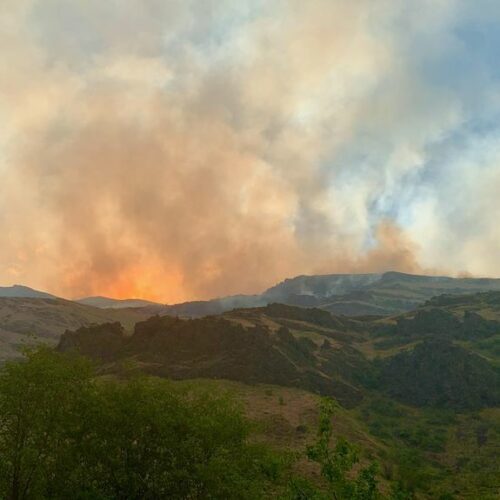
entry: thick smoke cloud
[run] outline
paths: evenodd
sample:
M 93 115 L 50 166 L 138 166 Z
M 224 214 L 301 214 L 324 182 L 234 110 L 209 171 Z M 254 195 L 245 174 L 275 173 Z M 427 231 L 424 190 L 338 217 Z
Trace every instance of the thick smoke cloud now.
M 495 252 L 500 236 L 491 215 L 500 215 L 495 193 L 500 179 L 497 131 L 492 124 L 500 106 L 487 48 L 481 46 L 481 58 L 470 56 L 476 50 L 469 20 L 480 30 L 488 18 L 467 11 L 467 4 L 453 1 L 421 2 L 327 0 L 262 2 L 125 0 L 121 2 L 46 0 L 6 1 L 0 9 L 0 49 L 4 66 L 0 83 L 0 179 L 0 228 L 4 237 L 0 252 L 0 282 L 21 282 L 70 297 L 96 294 L 173 301 L 259 291 L 285 277 L 304 273 L 400 270 L 411 272 L 498 274 Z M 452 68 L 464 76 L 460 83 L 453 75 Z

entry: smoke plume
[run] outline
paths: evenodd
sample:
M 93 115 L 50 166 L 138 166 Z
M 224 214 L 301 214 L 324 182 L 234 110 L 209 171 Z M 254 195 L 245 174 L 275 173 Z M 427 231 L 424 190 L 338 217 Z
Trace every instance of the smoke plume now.
M 140 297 L 171 302 L 231 294 L 258 292 L 277 281 L 296 274 L 398 270 L 413 272 L 498 273 L 496 258 L 491 249 L 482 261 L 477 254 L 498 246 L 500 234 L 489 222 L 474 223 L 483 213 L 500 215 L 492 187 L 500 178 L 496 129 L 488 129 L 479 141 L 470 125 L 492 117 L 500 102 L 494 94 L 487 58 L 481 72 L 460 86 L 440 74 L 470 49 L 458 47 L 457 28 L 469 14 L 460 1 L 420 2 L 327 0 L 262 2 L 125 0 L 120 2 L 45 0 L 6 1 L 0 8 L 0 51 L 4 66 L 0 89 L 0 179 L 0 229 L 4 237 L 0 252 L 0 281 L 21 282 L 69 297 L 97 294 L 119 297 Z M 482 164 L 482 182 L 472 173 Z M 466 184 L 449 175 L 459 170 Z M 480 98 L 491 98 L 490 106 L 482 106 Z M 459 204 L 458 191 L 469 209 Z M 481 88 L 479 98 L 470 89 Z M 457 244 L 467 237 L 466 248 Z

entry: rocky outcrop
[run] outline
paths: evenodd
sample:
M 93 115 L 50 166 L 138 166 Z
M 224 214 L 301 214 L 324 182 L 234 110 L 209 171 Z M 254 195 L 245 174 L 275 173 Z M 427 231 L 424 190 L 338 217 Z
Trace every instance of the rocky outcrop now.
M 350 379 L 342 376 L 342 364 L 347 365 L 364 358 L 358 353 L 356 360 L 352 355 L 352 350 L 333 349 L 318 356 L 320 349 L 315 343 L 305 338 L 297 338 L 285 327 L 275 333 L 262 326 L 244 327 L 240 324 L 219 317 L 185 320 L 174 317 L 156 317 L 137 323 L 133 336 L 127 337 L 119 324 L 106 324 L 64 333 L 57 349 L 64 351 L 75 351 L 100 361 L 116 363 L 116 368 L 124 360 L 134 360 L 148 373 L 179 379 L 204 377 L 230 379 L 250 383 L 268 383 L 302 388 L 325 395 L 333 396 L 346 406 L 353 406 L 362 399 L 362 391 Z

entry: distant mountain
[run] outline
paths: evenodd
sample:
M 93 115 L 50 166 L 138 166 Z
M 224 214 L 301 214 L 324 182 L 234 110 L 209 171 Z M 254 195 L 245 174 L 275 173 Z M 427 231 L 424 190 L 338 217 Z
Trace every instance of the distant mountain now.
M 263 295 L 237 295 L 203 301 L 195 301 L 187 302 L 171 305 L 166 305 L 163 313 L 169 315 L 192 318 L 224 313 L 233 309 L 265 306 L 271 301 Z
M 161 304 L 151 301 L 140 299 L 116 299 L 107 297 L 99 296 L 93 296 L 75 300 L 75 302 L 82 304 L 100 308 L 120 309 L 125 308 L 134 308 L 152 306 L 161 306 Z
M 0 297 L 7 297 L 30 298 L 58 298 L 51 294 L 33 289 L 29 287 L 21 285 L 14 285 L 12 286 L 4 287 L 0 287 Z
M 308 276 L 300 276 L 285 280 L 259 295 L 241 295 L 204 301 L 189 302 L 165 306 L 164 313 L 184 317 L 198 317 L 226 312 L 234 308 L 263 306 L 275 302 L 302 307 L 317 307 L 333 313 L 351 316 L 374 315 L 392 315 L 411 310 L 435 296 L 446 294 L 456 295 L 490 291 L 500 291 L 500 279 L 478 278 L 457 278 L 434 276 L 423 276 L 394 272 L 387 272 L 382 274 L 339 274 Z
M 325 298 L 342 295 L 352 292 L 356 290 L 365 289 L 377 283 L 384 278 L 385 274 L 330 274 L 325 275 L 299 276 L 291 279 L 287 279 L 265 291 L 264 295 L 272 299 L 277 299 L 290 296 L 299 297 L 305 297 L 309 296 L 317 298 Z

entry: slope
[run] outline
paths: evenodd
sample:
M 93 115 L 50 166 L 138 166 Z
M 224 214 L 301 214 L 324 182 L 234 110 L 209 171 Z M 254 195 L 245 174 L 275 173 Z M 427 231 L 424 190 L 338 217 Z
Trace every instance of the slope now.
M 104 310 L 61 299 L 51 298 L 40 298 L 2 297 L 0 301 L 0 362 L 13 357 L 19 357 L 22 346 L 29 345 L 39 342 L 51 344 L 56 344 L 64 330 L 77 328 L 81 326 L 112 321 L 121 321 L 127 330 L 131 330 L 136 321 L 144 319 L 150 315 L 139 309 L 132 309 L 116 311 L 112 310 Z

